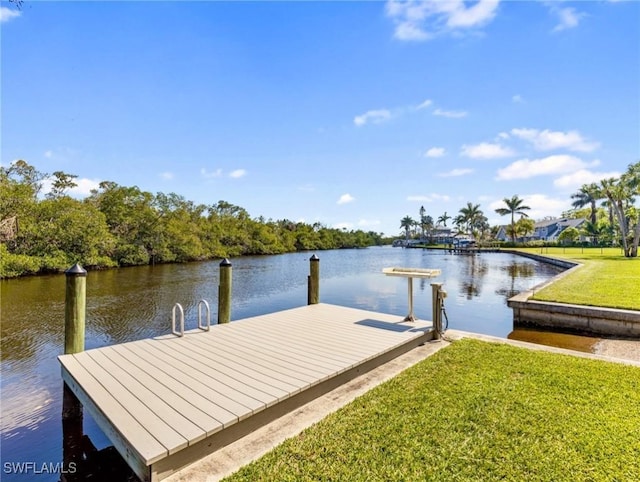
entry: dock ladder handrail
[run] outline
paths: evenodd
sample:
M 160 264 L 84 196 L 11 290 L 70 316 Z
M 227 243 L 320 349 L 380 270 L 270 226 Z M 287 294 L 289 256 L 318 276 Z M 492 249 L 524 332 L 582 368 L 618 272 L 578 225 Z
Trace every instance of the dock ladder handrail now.
M 183 308 L 180 303 L 176 303 L 173 307 L 172 312 L 172 333 L 180 337 L 184 337 L 184 312 Z M 180 331 L 176 331 L 176 307 L 180 313 Z
M 209 331 L 211 323 L 210 308 L 208 302 L 203 299 L 198 302 L 198 328 L 205 331 Z M 202 307 L 204 304 L 206 311 L 206 325 L 202 325 Z

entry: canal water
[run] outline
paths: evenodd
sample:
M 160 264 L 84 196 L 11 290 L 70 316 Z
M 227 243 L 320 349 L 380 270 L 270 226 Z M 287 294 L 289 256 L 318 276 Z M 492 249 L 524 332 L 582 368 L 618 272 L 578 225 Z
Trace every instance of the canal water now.
M 368 249 L 323 251 L 316 253 L 320 258 L 320 301 L 328 303 L 405 316 L 408 312 L 407 281 L 403 278 L 383 276 L 382 268 L 393 266 L 442 269 L 442 275 L 432 280 L 414 280 L 414 311 L 419 318 L 431 319 L 431 281 L 443 282 L 448 295 L 445 304 L 450 328 L 506 337 L 513 333 L 512 314 L 505 301 L 517 292 L 534 286 L 558 274 L 562 269 L 506 253 L 452 254 L 446 251 L 377 247 Z M 62 463 L 62 428 L 61 417 L 63 388 L 57 356 L 63 352 L 65 275 L 52 275 L 0 281 L 1 322 L 1 439 L 2 481 L 34 480 L 36 471 L 38 481 L 59 481 L 61 476 L 55 465 Z M 88 273 L 87 279 L 87 306 L 86 349 L 171 333 L 171 309 L 176 302 L 185 308 L 185 329 L 196 328 L 197 302 L 205 298 L 212 306 L 212 320 L 216 319 L 219 261 L 186 264 L 136 267 Z M 232 320 L 306 305 L 310 253 L 293 253 L 274 256 L 245 257 L 232 260 L 233 273 Z M 89 415 L 84 413 L 84 433 L 99 450 L 111 444 Z M 18 463 L 34 463 L 20 470 Z

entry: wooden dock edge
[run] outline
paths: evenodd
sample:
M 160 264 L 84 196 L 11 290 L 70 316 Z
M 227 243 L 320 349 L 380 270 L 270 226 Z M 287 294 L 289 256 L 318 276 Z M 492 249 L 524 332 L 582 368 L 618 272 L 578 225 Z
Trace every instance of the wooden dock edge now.
M 103 413 L 98 406 L 87 394 L 68 371 L 62 365 L 62 379 L 80 402 L 85 409 L 87 409 L 96 423 L 113 444 L 116 449 L 131 468 L 143 481 L 149 480 L 149 469 L 145 462 L 144 458 L 140 455 L 114 426 Z
M 433 330 L 428 330 L 421 335 L 333 377 L 291 397 L 221 431 L 152 464 L 145 468 L 146 473 L 137 475 L 144 481 L 156 482 L 168 477 L 178 471 L 227 445 L 231 444 L 259 428 L 361 375 L 370 371 L 427 342 L 432 341 L 434 337 Z M 141 467 L 137 465 L 130 464 L 131 467 Z

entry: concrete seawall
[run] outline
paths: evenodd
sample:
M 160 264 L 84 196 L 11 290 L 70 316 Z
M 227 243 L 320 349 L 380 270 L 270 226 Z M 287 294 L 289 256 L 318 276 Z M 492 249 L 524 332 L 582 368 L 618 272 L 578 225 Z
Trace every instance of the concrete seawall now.
M 508 300 L 507 304 L 513 311 L 514 326 L 527 327 L 537 327 L 546 329 L 559 330 L 580 334 L 598 335 L 625 338 L 640 339 L 640 311 L 616 309 L 559 303 L 542 302 L 529 299 L 535 292 L 581 268 L 582 265 L 574 262 L 556 259 L 540 255 L 507 250 L 502 250 L 544 262 L 568 269 L 552 279 L 529 290 L 522 292 Z

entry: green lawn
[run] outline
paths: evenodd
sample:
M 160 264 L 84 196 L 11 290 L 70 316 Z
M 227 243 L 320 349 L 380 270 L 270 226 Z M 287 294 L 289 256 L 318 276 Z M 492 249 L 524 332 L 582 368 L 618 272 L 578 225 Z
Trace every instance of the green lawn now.
M 472 340 L 460 340 L 374 389 L 225 480 L 232 481 L 330 481 L 498 480 L 579 481 L 623 481 L 640 480 L 640 368 L 535 351 Z
M 609 248 L 602 249 L 598 248 L 526 248 L 517 250 L 563 259 L 567 259 L 581 263 L 583 267 L 536 293 L 531 299 L 542 301 L 547 301 L 625 309 L 640 310 L 640 258 L 625 258 L 621 253 L 621 249 Z

